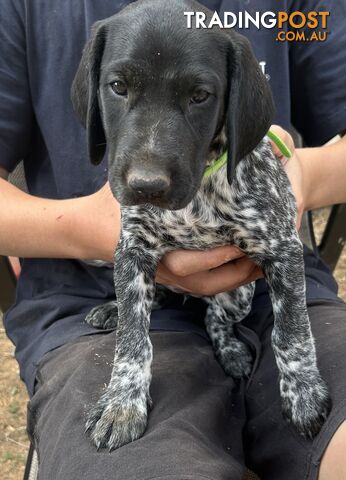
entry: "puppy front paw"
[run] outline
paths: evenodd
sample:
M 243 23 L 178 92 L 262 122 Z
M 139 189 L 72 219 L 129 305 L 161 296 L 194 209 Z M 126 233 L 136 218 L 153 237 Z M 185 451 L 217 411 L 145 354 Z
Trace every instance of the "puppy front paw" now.
M 299 378 L 290 379 L 281 379 L 280 383 L 280 387 L 282 399 L 282 408 L 284 417 L 295 426 L 296 430 L 303 436 L 310 439 L 314 438 L 320 431 L 331 409 L 331 402 L 327 387 L 324 381 L 317 372 L 313 375 L 307 375 L 303 380 Z
M 89 432 L 93 442 L 98 449 L 103 448 L 107 448 L 111 451 L 135 440 L 141 437 L 146 429 L 148 405 L 150 405 L 150 398 L 142 392 L 134 394 L 130 393 L 125 396 L 119 395 L 119 391 L 117 392 L 112 389 L 107 389 L 95 406 L 89 413 L 85 430 Z
M 95 328 L 100 329 L 112 329 L 117 327 L 118 319 L 118 312 L 117 301 L 112 301 L 105 304 L 99 305 L 93 308 L 88 314 L 85 319 L 86 323 Z

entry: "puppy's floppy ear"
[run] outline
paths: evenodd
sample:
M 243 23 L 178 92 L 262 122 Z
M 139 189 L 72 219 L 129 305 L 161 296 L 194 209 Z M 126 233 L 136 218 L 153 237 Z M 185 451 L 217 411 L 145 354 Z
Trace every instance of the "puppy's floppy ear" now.
M 89 157 L 92 163 L 96 165 L 101 162 L 104 156 L 106 148 L 106 142 L 99 105 L 98 98 L 99 79 L 100 67 L 103 54 L 106 34 L 106 28 L 104 22 L 100 21 L 93 25 L 91 36 L 84 49 L 80 63 L 71 88 L 71 98 L 74 109 L 82 124 L 86 128 L 87 134 L 87 144 Z
M 235 169 L 240 160 L 254 149 L 265 135 L 270 127 L 274 111 L 274 103 L 268 82 L 261 70 L 251 48 L 249 41 L 244 36 L 232 31 L 231 36 L 229 55 L 229 95 L 226 125 L 228 140 L 228 166 L 227 173 L 229 183 L 233 178 Z

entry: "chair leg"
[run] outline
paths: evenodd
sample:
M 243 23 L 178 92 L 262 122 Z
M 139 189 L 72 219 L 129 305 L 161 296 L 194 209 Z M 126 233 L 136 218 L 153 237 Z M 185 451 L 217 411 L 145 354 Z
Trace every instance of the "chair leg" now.
M 32 443 L 31 442 L 30 446 L 25 469 L 23 480 L 37 480 L 38 474 L 38 461 L 37 454 Z
M 1 285 L 0 294 L 0 309 L 4 312 L 13 304 L 15 297 L 16 282 L 16 278 L 14 274 L 9 261 L 7 257 L 0 256 L 0 281 Z
M 334 270 L 344 247 L 346 244 L 346 204 L 333 205 L 329 218 L 320 244 L 318 248 L 320 255 L 324 261 L 328 264 L 332 271 Z
M 312 216 L 312 211 L 304 212 L 299 232 L 299 235 L 303 243 L 317 254 L 318 254 L 318 251 L 315 238 L 314 231 Z

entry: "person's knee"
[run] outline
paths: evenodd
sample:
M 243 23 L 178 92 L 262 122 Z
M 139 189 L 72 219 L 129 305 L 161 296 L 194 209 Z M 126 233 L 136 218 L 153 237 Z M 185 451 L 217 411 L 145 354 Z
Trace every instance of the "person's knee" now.
M 344 480 L 346 477 L 346 464 L 345 460 L 346 444 L 346 421 L 344 421 L 337 430 L 331 440 L 323 456 L 320 467 L 318 480 Z

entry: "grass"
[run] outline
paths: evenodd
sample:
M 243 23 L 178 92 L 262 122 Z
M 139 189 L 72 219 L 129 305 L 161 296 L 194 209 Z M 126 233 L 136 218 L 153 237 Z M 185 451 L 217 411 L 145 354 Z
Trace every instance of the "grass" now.
M 0 377 L 0 466 L 1 478 L 5 480 L 22 480 L 24 472 L 26 459 L 29 445 L 26 430 L 26 411 L 27 395 L 26 390 L 19 378 L 18 366 L 13 355 L 14 350 L 13 346 L 6 336 L 3 327 L 0 330 L 0 356 L 1 360 Z

